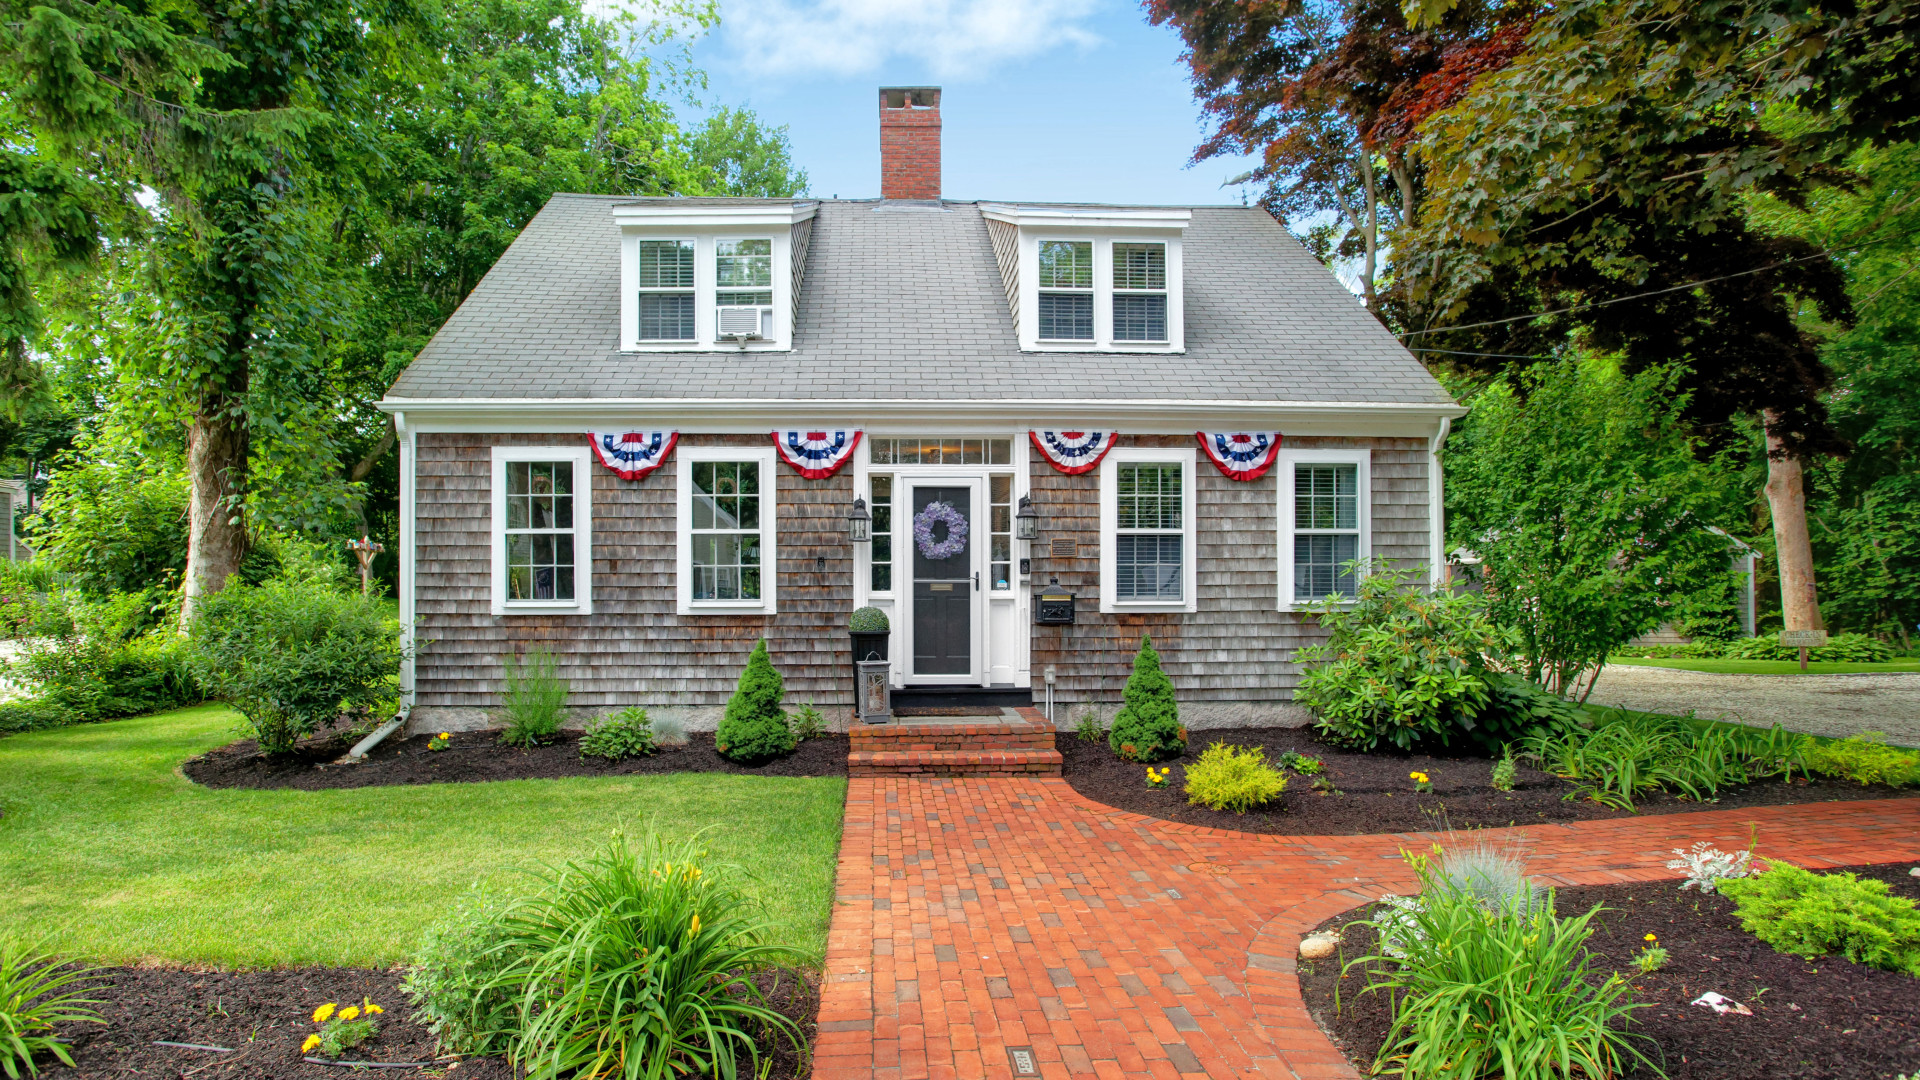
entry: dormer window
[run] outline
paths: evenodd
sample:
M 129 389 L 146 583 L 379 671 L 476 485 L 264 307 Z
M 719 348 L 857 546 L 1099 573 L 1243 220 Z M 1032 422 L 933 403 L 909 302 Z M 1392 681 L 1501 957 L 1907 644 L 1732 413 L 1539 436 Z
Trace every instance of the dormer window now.
M 612 213 L 623 234 L 623 292 L 620 341 L 622 351 L 759 351 L 792 349 L 794 317 L 816 202 L 745 201 L 735 204 L 694 203 L 681 199 L 658 199 L 615 205 Z
M 1116 243 L 1114 247 L 1113 274 L 1113 336 L 1116 341 L 1161 342 L 1167 341 L 1167 298 L 1166 245 L 1162 243 Z
M 1183 352 L 1182 235 L 1191 218 L 1190 211 L 1111 208 L 1097 209 L 989 204 L 982 206 L 995 256 L 1001 271 L 1021 348 L 1032 351 L 1099 350 L 1122 352 Z
M 1093 244 L 1089 241 L 1055 241 L 1041 241 L 1039 255 L 1039 274 L 1038 335 L 1042 340 L 1094 341 L 1094 305 Z
M 690 341 L 696 338 L 696 299 L 694 243 L 686 240 L 646 240 L 639 243 L 639 339 L 646 341 Z

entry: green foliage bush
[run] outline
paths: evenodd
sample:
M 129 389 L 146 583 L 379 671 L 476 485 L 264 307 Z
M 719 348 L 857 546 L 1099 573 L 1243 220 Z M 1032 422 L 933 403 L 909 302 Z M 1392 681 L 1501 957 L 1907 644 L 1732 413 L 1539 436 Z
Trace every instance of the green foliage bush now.
M 506 1057 L 532 1080 L 574 1076 L 675 1077 L 687 1074 L 736 1078 L 743 1059 L 751 1062 L 746 1075 L 758 1075 L 762 1037 L 782 1038 L 804 1051 L 798 1027 L 768 1006 L 752 975 L 796 959 L 787 951 L 764 943 L 764 928 L 753 902 L 735 887 L 726 871 L 707 872 L 693 841 L 673 846 L 650 836 L 636 849 L 617 836 L 594 857 L 550 871 L 539 894 L 507 907 L 498 924 L 496 949 L 506 962 L 481 985 L 467 1016 L 490 1016 L 491 991 L 503 988 L 514 1005 L 505 1035 Z
M 1862 784 L 1882 783 L 1897 787 L 1920 782 L 1920 754 L 1887 746 L 1882 732 L 1866 732 L 1829 743 L 1810 743 L 1804 751 L 1808 767 L 1825 775 L 1856 781 Z
M 594 757 L 615 761 L 654 753 L 657 747 L 650 719 L 644 709 L 633 706 L 587 723 L 578 747 L 583 758 Z
M 1147 637 L 1143 636 L 1134 663 L 1134 669 L 1123 690 L 1123 705 L 1114 718 L 1108 737 L 1109 745 L 1122 759 L 1139 762 L 1153 762 L 1184 753 L 1187 739 L 1185 728 L 1180 725 L 1173 685 L 1161 668 L 1159 658 Z
M 1884 881 L 1857 878 L 1853 873 L 1816 874 L 1780 860 L 1771 860 L 1768 869 L 1750 877 L 1717 881 L 1718 891 L 1732 900 L 1743 927 L 1780 952 L 1811 958 L 1836 954 L 1858 963 L 1920 977 L 1920 912 L 1911 900 L 1891 895 Z
M 1607 714 L 1590 731 L 1544 732 L 1520 740 L 1522 755 L 1538 763 L 1546 772 L 1582 784 L 1581 794 L 1597 802 L 1631 811 L 1635 800 L 1654 790 L 1666 790 L 1698 801 L 1716 798 L 1721 789 L 1775 776 L 1789 780 L 1796 770 L 1805 776 L 1810 739 L 1774 725 L 1766 731 L 1713 728 L 1701 731 L 1675 718 L 1615 711 Z
M 1294 701 L 1316 714 L 1320 734 L 1335 745 L 1366 751 L 1387 743 L 1405 750 L 1425 740 L 1445 744 L 1466 735 L 1494 747 L 1526 730 L 1520 719 L 1497 715 L 1491 710 L 1497 678 L 1487 663 L 1510 649 L 1513 636 L 1493 625 L 1479 596 L 1445 589 L 1429 591 L 1406 572 L 1382 566 L 1361 577 L 1355 601 L 1347 607 L 1328 605 L 1315 612 L 1331 636 L 1326 644 L 1298 650 L 1297 659 L 1311 666 L 1295 691 Z
M 189 670 L 210 695 L 226 699 L 243 717 L 267 754 L 290 751 L 297 740 L 335 722 L 345 711 L 377 708 L 395 699 L 398 667 L 404 655 L 398 620 L 389 603 L 315 587 L 275 582 L 257 587 L 233 584 L 201 601 L 189 632 Z
M 48 1053 L 70 1068 L 75 1064 L 67 1048 L 72 1036 L 59 1037 L 57 1027 L 84 1023 L 105 1024 L 89 1006 L 100 1004 L 100 1000 L 84 996 L 95 987 L 87 983 L 94 970 L 72 966 L 57 958 L 37 953 L 10 939 L 0 939 L 0 1068 L 10 1080 L 39 1073 L 34 1057 Z
M 573 694 L 572 687 L 560 675 L 560 665 L 546 649 L 529 649 L 526 655 L 516 660 L 510 656 L 501 657 L 500 665 L 505 676 L 505 686 L 500 695 L 500 705 L 507 713 L 507 727 L 500 732 L 500 741 L 510 746 L 529 748 L 551 741 L 567 718 L 567 698 Z
M 187 554 L 187 482 L 183 469 L 153 465 L 144 455 L 116 455 L 65 461 L 55 472 L 35 516 L 27 521 L 26 533 L 38 560 L 67 576 L 85 594 L 98 597 L 173 585 L 184 568 Z
M 1281 795 L 1287 784 L 1286 776 L 1264 762 L 1264 749 L 1257 747 L 1242 748 L 1215 741 L 1201 755 L 1197 762 L 1187 767 L 1185 792 L 1190 805 L 1203 805 L 1212 810 L 1224 810 L 1241 814 L 1270 802 Z
M 1642 646 L 1623 646 L 1613 649 L 1610 655 L 1618 657 L 1653 659 L 1706 659 L 1719 658 L 1727 655 L 1728 643 L 1708 640 L 1685 643 Z
M 191 670 L 185 643 L 172 630 L 167 598 L 156 590 L 89 601 L 71 592 L 35 598 L 39 615 L 26 618 L 30 633 L 13 659 L 0 665 L 0 672 L 24 690 L 27 697 L 0 704 L 0 732 L 30 730 L 139 715 L 195 703 L 205 696 Z M 14 615 L 24 615 L 25 607 L 15 607 Z
M 1893 647 L 1883 641 L 1860 633 L 1843 633 L 1830 636 L 1828 645 L 1809 650 L 1809 660 L 1830 662 L 1880 663 L 1894 660 Z M 1762 660 L 1798 660 L 1799 649 L 1781 646 L 1778 633 L 1737 640 L 1726 648 L 1724 655 L 1731 659 Z
M 1386 950 L 1351 961 L 1373 976 L 1367 991 L 1392 993 L 1393 1026 L 1375 1061 L 1374 1071 L 1430 1080 L 1482 1077 L 1618 1076 L 1634 1063 L 1651 1065 L 1620 1027 L 1634 1009 L 1628 983 L 1616 973 L 1596 979 L 1592 954 L 1585 948 L 1595 910 L 1565 919 L 1554 913 L 1551 890 L 1540 901 L 1528 890 L 1512 890 L 1510 899 L 1488 903 L 1488 894 L 1451 882 L 1433 859 L 1413 859 L 1423 887 L 1418 903 L 1404 903 L 1370 922 L 1383 939 L 1404 943 L 1405 960 Z
M 765 639 L 756 642 L 716 732 L 716 749 L 731 760 L 746 762 L 764 760 L 790 753 L 796 745 L 796 738 L 780 706 L 784 693 L 782 678 L 769 659 Z
M 877 607 L 865 606 L 855 610 L 850 617 L 849 624 L 850 633 L 883 633 L 889 631 L 890 625 L 886 613 Z
M 821 736 L 826 730 L 826 719 L 809 701 L 801 706 L 797 712 L 788 717 L 789 725 L 797 743 Z
M 457 1054 L 489 1055 L 505 1053 L 510 1043 L 518 1001 L 502 977 L 515 958 L 508 950 L 503 908 L 478 893 L 471 893 L 459 899 L 452 917 L 426 930 L 400 986 L 415 1004 L 414 1020 L 425 1025 L 444 1051 Z

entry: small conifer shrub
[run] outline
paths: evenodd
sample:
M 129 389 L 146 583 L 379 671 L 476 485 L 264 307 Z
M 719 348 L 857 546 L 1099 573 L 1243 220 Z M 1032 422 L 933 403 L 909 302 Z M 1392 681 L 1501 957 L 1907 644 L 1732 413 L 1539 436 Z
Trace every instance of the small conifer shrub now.
M 1124 760 L 1139 762 L 1152 762 L 1179 755 L 1185 751 L 1186 733 L 1180 722 L 1172 683 L 1164 673 L 1149 638 L 1143 636 L 1134 664 L 1134 670 L 1123 691 L 1124 704 L 1115 717 L 1108 738 L 1110 747 Z
M 764 638 L 756 643 L 716 732 L 716 749 L 731 760 L 742 762 L 763 760 L 788 754 L 794 749 L 797 740 L 780 706 L 784 691 L 782 678 L 770 661 Z
M 1743 927 L 1777 951 L 1811 959 L 1834 953 L 1854 962 L 1920 977 L 1920 908 L 1911 900 L 1891 895 L 1886 883 L 1873 879 L 1860 879 L 1850 872 L 1818 874 L 1776 859 L 1761 874 L 1716 882 L 1719 892 L 1732 900 Z

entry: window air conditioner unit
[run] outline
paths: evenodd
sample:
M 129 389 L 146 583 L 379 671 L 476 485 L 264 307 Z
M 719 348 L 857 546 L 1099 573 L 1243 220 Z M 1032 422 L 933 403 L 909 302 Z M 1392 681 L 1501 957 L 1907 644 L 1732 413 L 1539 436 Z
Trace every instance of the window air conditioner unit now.
M 772 308 L 768 306 L 720 306 L 717 310 L 718 338 L 762 339 L 772 337 Z

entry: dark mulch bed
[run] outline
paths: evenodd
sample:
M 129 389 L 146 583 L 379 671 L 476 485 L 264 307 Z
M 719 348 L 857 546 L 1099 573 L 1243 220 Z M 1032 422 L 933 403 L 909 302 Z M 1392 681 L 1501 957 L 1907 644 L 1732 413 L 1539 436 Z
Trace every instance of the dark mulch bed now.
M 516 1074 L 504 1061 L 494 1058 L 458 1059 L 437 1054 L 431 1034 L 412 1021 L 398 971 L 320 968 L 223 973 L 160 969 L 113 968 L 102 973 L 112 983 L 93 995 L 106 1003 L 97 1009 L 108 1025 L 77 1025 L 62 1034 L 73 1039 L 74 1070 L 57 1064 L 42 1070 L 42 1077 L 297 1078 L 337 1080 L 342 1076 L 443 1077 L 453 1080 L 506 1080 Z M 309 1021 L 313 1009 L 324 1002 L 359 1003 L 365 996 L 384 1008 L 379 1035 L 352 1053 L 351 1060 L 379 1062 L 428 1062 L 428 1068 L 361 1070 L 305 1063 L 298 1046 L 316 1027 Z M 819 998 L 818 977 L 783 971 L 758 978 L 780 1011 L 799 1024 L 809 1044 L 813 1041 Z M 808 1075 L 795 1052 L 783 1044 L 775 1050 L 771 1076 L 787 1080 Z M 152 1045 L 157 1040 L 227 1047 L 227 1053 Z
M 1387 752 L 1368 754 L 1345 752 L 1316 740 L 1309 729 L 1241 728 L 1192 731 L 1187 756 L 1162 764 L 1173 769 L 1166 788 L 1148 788 L 1142 765 L 1121 761 L 1104 742 L 1088 742 L 1062 730 L 1056 742 L 1064 758 L 1063 776 L 1076 791 L 1106 805 L 1171 821 L 1258 833 L 1347 835 L 1457 828 L 1501 827 L 1629 816 L 1624 812 L 1584 800 L 1564 800 L 1577 786 L 1521 764 L 1514 792 L 1499 792 L 1490 787 L 1492 760 L 1481 756 L 1448 757 Z M 1264 748 L 1270 763 L 1287 749 L 1321 758 L 1336 793 L 1315 792 L 1309 778 L 1289 774 L 1287 790 L 1275 804 L 1242 815 L 1187 805 L 1184 768 L 1214 741 Z M 1716 803 L 1698 803 L 1658 793 L 1638 804 L 1641 815 L 1796 803 L 1920 796 L 1918 791 L 1819 779 L 1763 782 L 1725 791 Z M 1416 794 L 1409 772 L 1426 772 L 1435 789 L 1431 794 Z
M 833 733 L 804 741 L 791 755 L 749 767 L 730 761 L 716 751 L 712 732 L 691 732 L 685 745 L 661 747 L 657 754 L 615 762 L 580 756 L 577 732 L 563 732 L 553 743 L 527 750 L 500 744 L 498 731 L 454 732 L 446 750 L 428 751 L 429 734 L 381 743 L 360 764 L 331 764 L 346 753 L 354 741 L 344 736 L 328 735 L 301 742 L 290 755 L 262 756 L 254 740 L 234 742 L 183 763 L 187 777 L 210 787 L 319 789 L 499 780 L 695 772 L 794 777 L 846 776 L 849 737 Z
M 1601 959 L 1595 967 L 1631 976 L 1636 1000 L 1652 1006 L 1635 1012 L 1631 1030 L 1650 1037 L 1660 1053 L 1642 1050 L 1661 1063 L 1671 1080 L 1761 1080 L 1766 1077 L 1822 1080 L 1888 1080 L 1900 1074 L 1920 1074 L 1920 979 L 1828 957 L 1813 961 L 1775 952 L 1740 927 L 1726 898 L 1680 891 L 1676 881 L 1561 889 L 1556 898 L 1556 910 L 1568 915 L 1605 903 L 1587 947 Z M 1339 960 L 1300 961 L 1301 990 L 1318 1024 L 1365 1074 L 1389 1031 L 1391 1017 L 1383 994 L 1361 994 L 1367 980 L 1358 966 L 1341 979 Z M 1341 949 L 1347 959 L 1371 953 L 1376 940 L 1370 928 L 1345 925 L 1368 914 L 1365 906 L 1327 921 L 1322 928 L 1343 927 Z M 1908 876 L 1911 862 L 1842 868 L 1890 883 L 1893 893 L 1920 900 L 1920 879 Z M 1672 956 L 1666 968 L 1640 976 L 1629 963 L 1651 931 Z M 1710 989 L 1744 1004 L 1753 1015 L 1722 1014 L 1689 1003 Z M 1337 1012 L 1333 1001 L 1336 984 L 1342 1001 Z M 1630 1075 L 1653 1076 L 1644 1068 Z

